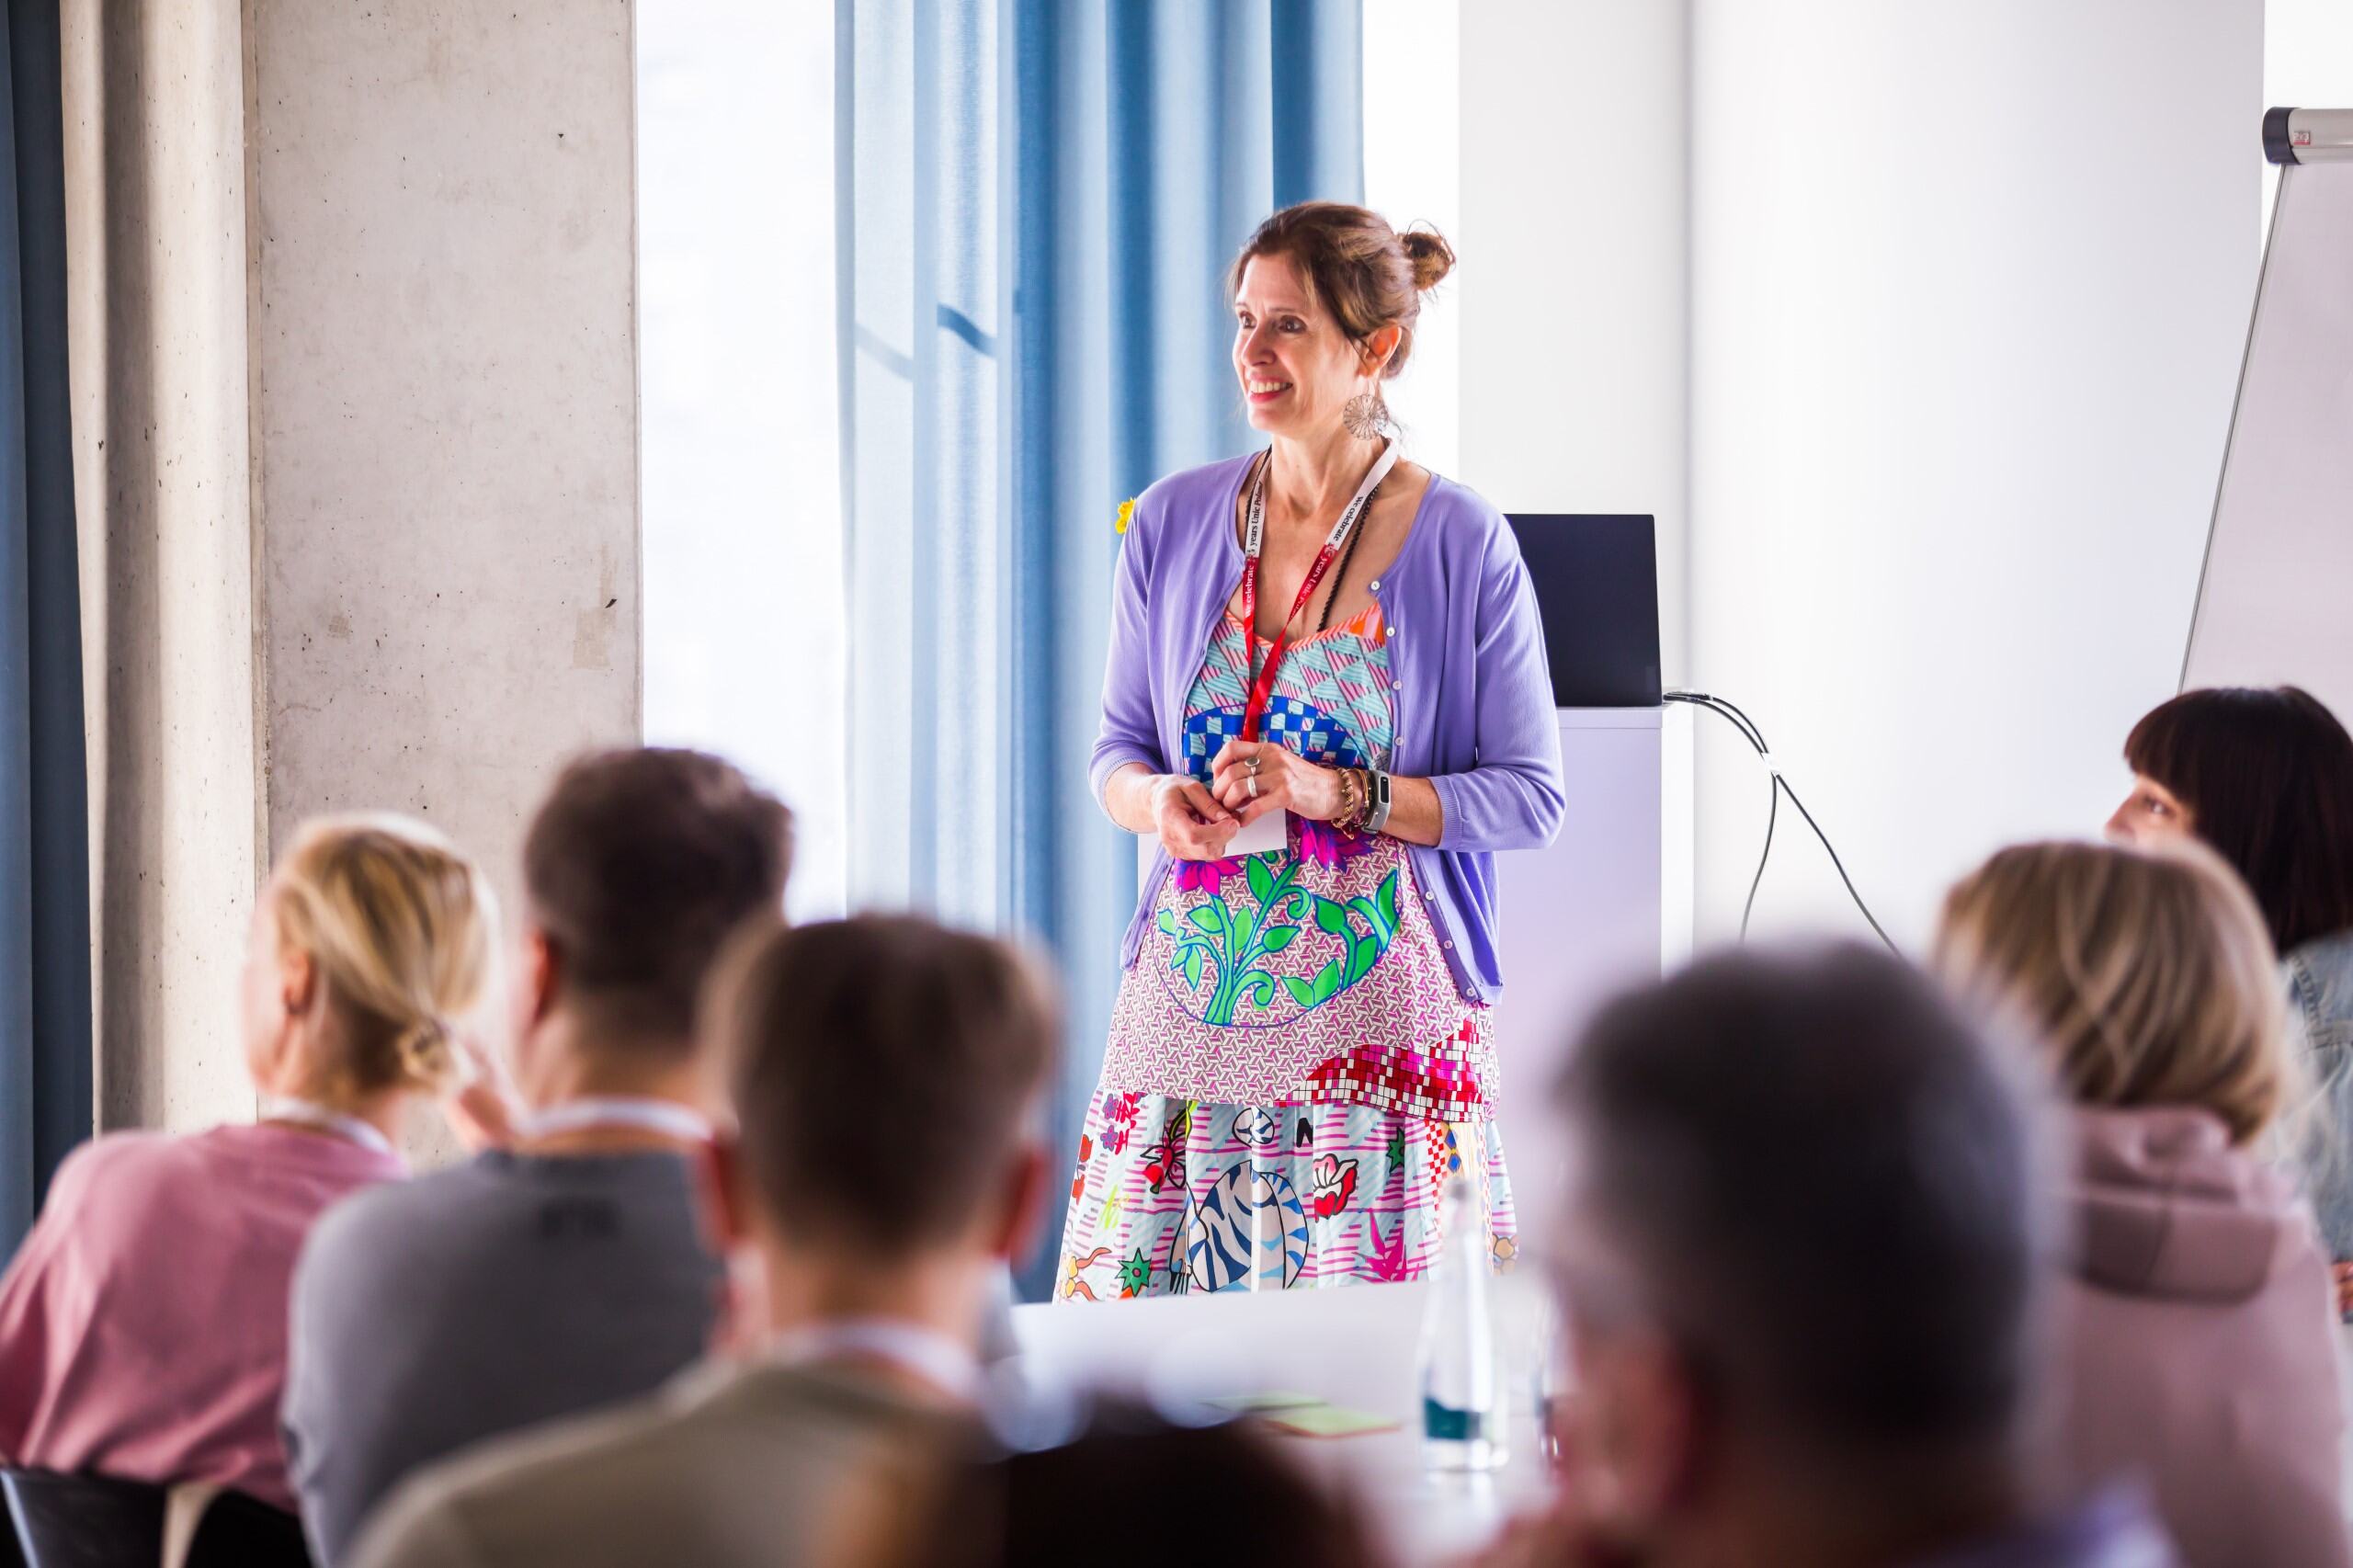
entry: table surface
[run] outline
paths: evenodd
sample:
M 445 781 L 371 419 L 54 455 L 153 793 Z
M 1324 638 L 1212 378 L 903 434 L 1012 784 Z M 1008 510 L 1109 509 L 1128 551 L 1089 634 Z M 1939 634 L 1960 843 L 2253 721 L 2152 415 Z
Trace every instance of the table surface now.
M 1537 1449 L 1532 1409 L 1539 1297 L 1533 1282 L 1523 1276 L 1498 1279 L 1494 1298 L 1508 1458 L 1502 1469 L 1483 1476 L 1432 1474 L 1423 1467 L 1419 1429 L 1418 1339 L 1427 1288 L 1419 1283 L 1354 1286 L 1313 1290 L 1027 1305 L 1012 1314 L 1024 1377 L 1040 1388 L 1089 1385 L 1141 1395 L 1167 1409 L 1197 1408 L 1199 1401 L 1251 1392 L 1296 1392 L 1397 1421 L 1395 1431 L 1336 1438 L 1282 1437 L 1285 1446 L 1314 1472 L 1339 1481 L 1379 1515 L 1381 1532 L 1400 1564 L 1439 1563 L 1484 1541 L 1510 1513 L 1529 1506 L 1543 1491 L 1544 1463 Z

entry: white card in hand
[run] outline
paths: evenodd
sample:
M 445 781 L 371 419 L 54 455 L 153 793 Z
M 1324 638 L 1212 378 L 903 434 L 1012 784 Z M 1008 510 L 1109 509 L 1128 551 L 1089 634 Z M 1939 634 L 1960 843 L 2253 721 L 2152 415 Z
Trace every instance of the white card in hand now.
M 1287 846 L 1287 812 L 1278 810 L 1268 812 L 1239 829 L 1229 842 L 1224 852 L 1226 858 L 1279 851 Z

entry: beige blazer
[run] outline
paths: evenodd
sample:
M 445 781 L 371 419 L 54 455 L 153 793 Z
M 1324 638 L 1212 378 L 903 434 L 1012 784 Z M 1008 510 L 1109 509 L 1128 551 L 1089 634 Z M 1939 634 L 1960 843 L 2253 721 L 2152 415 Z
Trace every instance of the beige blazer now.
M 350 1568 L 481 1568 L 563 1563 L 568 1568 L 633 1568 L 664 1563 L 716 1568 L 797 1568 L 831 1545 L 842 1503 L 882 1457 L 929 1439 L 952 1439 L 965 1429 L 964 1419 L 848 1366 L 791 1367 L 770 1363 L 690 1372 L 648 1401 L 479 1447 L 409 1478 L 362 1530 Z

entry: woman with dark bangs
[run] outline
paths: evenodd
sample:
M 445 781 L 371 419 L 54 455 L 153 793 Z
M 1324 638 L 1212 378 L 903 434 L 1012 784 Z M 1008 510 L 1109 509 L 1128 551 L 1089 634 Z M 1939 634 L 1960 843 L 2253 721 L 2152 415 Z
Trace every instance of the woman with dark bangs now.
M 2311 1196 L 2345 1291 L 2353 1246 L 2353 737 L 2323 703 L 2297 687 L 2212 689 L 2188 691 L 2151 710 L 2130 732 L 2123 753 L 2135 776 L 2131 792 L 2107 824 L 2109 835 L 2131 843 L 2194 835 L 2237 869 L 2254 893 L 2285 971 L 2290 1040 L 2323 1101 L 2306 1163 Z

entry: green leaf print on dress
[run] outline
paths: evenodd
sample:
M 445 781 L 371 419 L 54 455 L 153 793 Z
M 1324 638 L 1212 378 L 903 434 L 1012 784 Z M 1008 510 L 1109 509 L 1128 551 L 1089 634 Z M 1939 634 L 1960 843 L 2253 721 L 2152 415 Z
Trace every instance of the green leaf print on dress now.
M 1371 893 L 1340 902 L 1300 884 L 1307 862 L 1297 856 L 1267 854 L 1233 861 L 1199 863 L 1192 877 L 1178 876 L 1180 890 L 1206 892 L 1210 898 L 1183 912 L 1164 906 L 1157 915 L 1158 930 L 1175 942 L 1169 966 L 1196 997 L 1211 983 L 1199 1017 L 1211 1026 L 1231 1026 L 1246 1001 L 1253 1014 L 1264 1014 L 1281 991 L 1303 1012 L 1329 1001 L 1367 976 L 1397 935 L 1397 868 L 1392 868 Z M 1312 945 L 1278 971 L 1266 961 L 1289 953 L 1305 937 Z M 1279 858 L 1286 862 L 1279 873 L 1268 866 Z M 1239 869 L 1242 890 L 1231 888 Z

